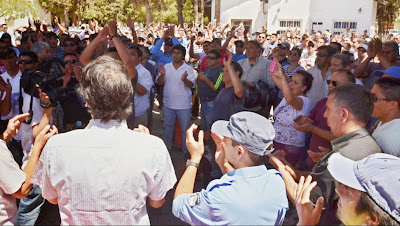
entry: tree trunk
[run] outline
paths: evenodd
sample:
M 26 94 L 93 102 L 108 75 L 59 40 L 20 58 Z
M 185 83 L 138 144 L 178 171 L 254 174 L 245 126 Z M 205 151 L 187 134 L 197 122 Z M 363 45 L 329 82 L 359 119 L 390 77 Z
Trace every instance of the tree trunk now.
M 201 28 L 205 27 L 204 26 L 204 0 L 200 0 L 200 5 L 201 19 Z
M 69 20 L 69 16 L 68 18 L 69 14 L 69 11 L 68 6 L 65 2 L 64 7 L 64 19 L 65 27 L 68 28 L 70 23 Z
M 218 26 L 220 24 L 220 20 L 221 6 L 221 0 L 215 0 L 215 16 L 216 24 L 214 25 Z
M 181 26 L 182 28 L 183 26 L 183 4 L 182 0 L 176 0 L 177 4 L 178 14 L 178 22 Z
M 194 20 L 196 26 L 198 23 L 198 0 L 193 0 L 194 12 Z
M 146 8 L 146 24 L 148 25 L 153 22 L 152 15 L 150 0 L 146 0 L 145 2 Z

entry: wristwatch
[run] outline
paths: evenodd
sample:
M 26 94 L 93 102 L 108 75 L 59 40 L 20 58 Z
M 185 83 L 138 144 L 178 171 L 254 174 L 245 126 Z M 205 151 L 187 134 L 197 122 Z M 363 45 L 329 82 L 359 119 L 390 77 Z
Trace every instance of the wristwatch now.
M 186 163 L 186 167 L 191 166 L 193 166 L 197 168 L 199 167 L 199 164 L 195 162 L 191 161 L 188 159 Z
M 115 37 L 121 38 L 119 37 L 121 36 L 117 33 L 116 33 L 110 37 L 110 41 L 111 40 Z

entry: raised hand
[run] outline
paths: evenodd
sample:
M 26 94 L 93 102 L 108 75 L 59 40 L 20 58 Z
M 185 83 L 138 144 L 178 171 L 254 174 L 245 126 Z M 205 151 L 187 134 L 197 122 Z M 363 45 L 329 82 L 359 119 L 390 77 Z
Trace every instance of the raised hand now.
M 163 75 L 165 75 L 165 70 L 164 66 L 160 64 L 158 68 L 158 71 Z
M 133 21 L 132 21 L 130 17 L 129 16 L 126 22 L 128 27 L 132 30 L 134 30 L 134 26 L 135 28 L 134 23 Z
M 299 183 L 295 185 L 294 194 L 294 200 L 296 204 L 296 208 L 299 218 L 298 225 L 316 225 L 319 221 L 321 214 L 324 202 L 323 197 L 319 197 L 315 207 L 310 203 L 310 195 L 311 191 L 318 183 L 315 181 L 311 183 L 313 177 L 309 176 L 305 179 L 301 176 Z
M 111 21 L 107 22 L 107 24 L 110 37 L 111 36 L 117 33 L 117 23 L 114 21 Z
M 185 81 L 186 80 L 188 75 L 187 71 L 185 71 L 182 76 L 181 79 L 183 81 Z
M 21 114 L 14 117 L 9 120 L 6 130 L 3 134 L 2 139 L 7 142 L 18 133 L 21 123 L 31 114 L 28 113 L 24 113 L 26 114 Z
M 47 142 L 50 138 L 51 137 L 58 133 L 58 129 L 53 125 L 51 128 L 50 125 L 47 125 L 47 126 L 43 128 L 43 130 L 39 133 L 35 139 L 34 146 L 34 148 L 43 149 L 43 148 Z
M 197 125 L 193 124 L 192 124 L 190 128 L 186 131 L 186 145 L 190 154 L 191 158 L 191 160 L 193 160 L 199 163 L 204 153 L 204 141 L 203 143 L 204 138 L 204 134 L 202 130 L 199 131 L 198 136 L 198 141 L 195 140 L 194 136 L 194 132 L 198 127 Z

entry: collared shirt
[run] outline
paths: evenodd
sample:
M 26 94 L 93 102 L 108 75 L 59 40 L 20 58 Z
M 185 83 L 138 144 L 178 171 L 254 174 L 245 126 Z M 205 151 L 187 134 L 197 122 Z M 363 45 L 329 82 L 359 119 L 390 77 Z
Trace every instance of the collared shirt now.
M 47 143 L 41 155 L 31 182 L 40 185 L 43 197 L 49 200 L 57 198 L 61 219 L 61 225 L 96 225 L 100 224 L 115 225 L 130 225 L 135 224 L 146 225 L 150 224 L 146 208 L 146 198 L 153 200 L 162 200 L 166 194 L 175 184 L 176 178 L 173 166 L 167 149 L 162 140 L 152 135 L 138 132 L 128 129 L 126 121 L 119 122 L 114 120 L 104 123 L 97 119 L 90 121 L 87 129 L 76 130 L 54 136 Z
M 318 67 L 319 66 L 315 66 L 308 69 L 306 70 L 313 76 L 313 80 L 311 88 L 307 93 L 307 97 L 310 98 L 311 102 L 311 106 L 313 109 L 317 102 L 324 98 L 328 97 L 328 89 L 327 80 L 330 80 L 331 76 L 331 73 L 329 69 L 325 76 L 325 78 L 322 74 L 322 73 Z
M 277 225 L 282 223 L 288 208 L 285 186 L 280 174 L 275 170 L 268 170 L 264 165 L 258 166 L 241 168 L 223 175 L 220 179 L 214 180 L 207 186 L 206 190 L 191 194 L 180 194 L 173 202 L 173 214 L 185 222 L 194 225 Z
M 259 80 L 263 80 L 267 82 L 270 88 L 275 87 L 275 84 L 272 79 L 272 76 L 268 69 L 272 61 L 266 59 L 262 57 L 258 57 L 256 63 L 253 65 L 251 65 L 248 58 L 241 60 L 237 61 L 241 66 L 243 70 L 243 74 L 241 78 L 241 81 L 252 83 L 258 82 Z
M 11 195 L 19 190 L 26 177 L 25 173 L 20 169 L 18 165 L 15 161 L 11 153 L 8 149 L 5 142 L 2 140 L 0 140 L 0 225 L 11 225 L 15 223 L 14 221 L 17 213 L 17 209 L 16 202 L 15 198 Z
M 150 91 L 154 84 L 153 81 L 152 77 L 150 73 L 142 64 L 138 64 L 136 67 L 138 78 L 138 79 L 137 83 L 141 85 L 145 88 L 147 92 L 143 95 L 141 96 L 136 93 L 135 92 L 134 98 L 134 102 L 135 106 L 134 111 L 135 109 L 135 117 L 140 116 L 144 114 L 150 106 L 150 101 L 149 96 L 150 98 Z
M 164 39 L 162 38 L 160 39 L 159 39 L 152 50 L 152 54 L 155 61 L 157 65 L 157 67 L 160 65 L 164 65 L 168 63 L 171 63 L 173 59 L 172 57 L 172 53 L 168 56 L 161 50 L 161 46 L 162 47 L 164 43 Z M 173 45 L 177 45 L 180 44 L 179 40 L 175 37 L 172 38 Z
M 339 153 L 345 157 L 356 161 L 360 160 L 372 154 L 381 153 L 381 149 L 377 143 L 369 134 L 367 130 L 363 128 L 342 136 L 331 141 L 332 147 L 332 151 L 323 157 L 314 167 L 310 174 L 315 181 L 317 181 L 317 185 L 311 192 L 310 200 L 315 203 L 320 196 L 324 197 L 325 203 L 325 209 L 322 213 L 320 223 L 321 225 L 338 223 L 336 218 L 337 202 L 339 197 L 335 191 L 335 188 L 340 184 L 332 177 L 327 168 L 329 157 L 334 153 Z
M 3 120 L 7 120 L 19 114 L 20 114 L 19 109 L 19 99 L 20 95 L 24 96 L 24 92 L 22 88 L 22 94 L 20 94 L 20 82 L 22 74 L 21 71 L 17 71 L 19 72 L 13 77 L 12 77 L 6 72 L 0 75 L 3 80 L 7 83 L 8 79 L 9 80 L 12 87 L 11 96 L 11 110 L 7 116 L 1 116 L 0 118 Z M 19 132 L 13 139 L 17 140 L 21 140 L 21 137 Z M 5 96 L 5 92 L 3 96 L 2 95 L 2 100 L 4 100 Z
M 380 122 L 378 126 L 375 130 L 372 135 L 382 149 L 383 152 L 389 154 L 399 157 L 400 157 L 400 119 L 394 119 L 390 121 L 383 124 Z
M 191 88 L 188 88 L 181 79 L 183 74 L 186 72 L 188 74 L 187 79 L 195 85 L 195 74 L 193 68 L 184 62 L 180 67 L 176 69 L 173 65 L 173 63 L 169 63 L 164 66 L 165 72 L 164 95 L 163 101 L 164 105 L 171 109 L 191 109 L 191 99 L 192 93 Z

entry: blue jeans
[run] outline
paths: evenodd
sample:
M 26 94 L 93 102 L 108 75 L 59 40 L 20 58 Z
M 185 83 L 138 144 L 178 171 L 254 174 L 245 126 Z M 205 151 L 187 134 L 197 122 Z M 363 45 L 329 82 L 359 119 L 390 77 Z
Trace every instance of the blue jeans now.
M 201 101 L 201 109 L 200 113 L 201 119 L 200 127 L 204 132 L 208 132 L 210 130 L 212 123 L 213 110 L 214 106 L 214 101 Z
M 42 192 L 39 186 L 37 185 L 33 185 L 32 189 L 27 197 L 20 200 L 20 201 L 17 213 L 16 224 L 19 225 L 34 225 L 39 216 L 40 212 L 40 210 L 45 201 L 43 197 L 42 196 Z
M 184 153 L 188 153 L 188 151 L 186 145 L 186 132 L 189 127 L 190 127 L 191 121 L 191 109 L 177 109 L 179 110 L 171 109 L 169 108 L 164 105 L 162 111 L 163 109 L 164 124 L 163 139 L 168 149 L 171 150 L 175 124 L 175 118 L 177 117 L 179 122 L 182 135 L 182 149 Z

